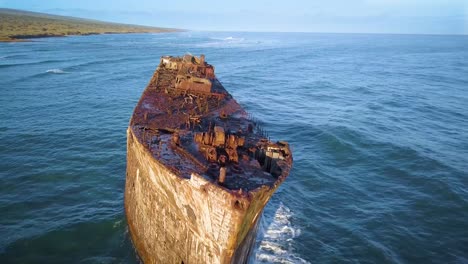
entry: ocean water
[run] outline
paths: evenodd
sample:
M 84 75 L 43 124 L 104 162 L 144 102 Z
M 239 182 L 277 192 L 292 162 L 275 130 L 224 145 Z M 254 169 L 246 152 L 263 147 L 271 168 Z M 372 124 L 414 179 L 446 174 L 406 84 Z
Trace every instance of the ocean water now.
M 126 158 L 126 130 L 131 113 L 162 55 L 205 54 L 208 62 L 215 66 L 218 78 L 242 105 L 261 121 L 272 139 L 290 141 L 294 155 L 294 167 L 289 177 L 267 205 L 251 263 L 468 263 L 468 36 L 265 33 L 184 32 L 165 34 L 106 35 L 42 39 L 21 43 L 0 43 L 0 263 L 139 263 L 129 237 L 123 207 Z

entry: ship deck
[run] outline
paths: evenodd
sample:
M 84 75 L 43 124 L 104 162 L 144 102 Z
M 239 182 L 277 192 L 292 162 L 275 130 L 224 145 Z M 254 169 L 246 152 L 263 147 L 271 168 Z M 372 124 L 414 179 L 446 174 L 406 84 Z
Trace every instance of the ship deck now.
M 225 180 L 219 185 L 230 190 L 250 191 L 265 185 L 272 187 L 285 170 L 289 170 L 292 160 L 287 143 L 281 142 L 273 143 L 266 138 L 257 122 L 238 104 L 215 77 L 210 79 L 212 84 L 210 94 L 203 91 L 181 90 L 176 88 L 176 78 L 178 71 L 174 69 L 169 69 L 160 64 L 135 109 L 130 123 L 130 127 L 137 138 L 152 154 L 155 159 L 159 161 L 175 174 L 183 178 L 190 178 L 192 173 L 199 174 L 215 184 L 219 181 L 221 167 L 226 168 Z M 229 158 L 225 161 L 219 159 L 223 156 Z

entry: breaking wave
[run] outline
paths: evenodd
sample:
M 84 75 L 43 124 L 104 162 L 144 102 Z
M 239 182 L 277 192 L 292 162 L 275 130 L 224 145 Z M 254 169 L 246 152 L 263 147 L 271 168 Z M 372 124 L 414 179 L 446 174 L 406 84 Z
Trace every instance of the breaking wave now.
M 309 263 L 309 262 L 301 258 L 294 253 L 293 246 L 293 240 L 301 234 L 301 229 L 292 225 L 291 220 L 293 214 L 289 208 L 282 203 L 279 206 L 273 216 L 268 216 L 268 212 L 262 217 L 259 229 L 260 234 L 257 239 L 257 247 L 249 263 L 282 263 L 286 264 L 301 263 Z
M 237 38 L 233 37 L 229 36 L 231 37 L 227 37 L 223 39 L 224 41 L 239 42 L 246 40 L 243 38 Z
M 244 38 L 240 38 L 229 36 L 227 37 L 209 37 L 206 42 L 203 42 L 195 45 L 198 47 L 211 47 L 209 48 L 218 47 L 238 47 L 243 46 L 241 47 L 249 46 L 253 44 L 255 44 L 251 41 L 247 40 Z
M 68 72 L 64 71 L 61 69 L 55 68 L 57 69 L 50 69 L 46 71 L 46 73 L 61 74 L 67 73 Z
M 230 42 L 241 42 L 245 40 L 245 38 L 238 38 L 230 36 L 228 37 L 221 38 L 219 37 L 211 37 L 210 39 L 214 40 Z

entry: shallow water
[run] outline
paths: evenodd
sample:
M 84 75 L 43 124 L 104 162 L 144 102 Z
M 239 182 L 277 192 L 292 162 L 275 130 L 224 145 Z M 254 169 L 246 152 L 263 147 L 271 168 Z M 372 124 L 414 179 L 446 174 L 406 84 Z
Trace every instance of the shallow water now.
M 132 110 L 155 69 L 161 55 L 206 54 L 208 62 L 215 66 L 218 78 L 243 106 L 260 120 L 272 139 L 289 140 L 294 152 L 294 167 L 290 176 L 267 205 L 252 262 L 275 263 L 464 263 L 468 262 L 468 43 L 468 36 L 272 33 L 235 33 L 186 32 L 169 34 L 107 35 L 43 39 L 22 43 L 0 43 L 0 235 L 0 263 L 138 263 L 128 235 L 123 208 L 125 173 L 126 129 Z

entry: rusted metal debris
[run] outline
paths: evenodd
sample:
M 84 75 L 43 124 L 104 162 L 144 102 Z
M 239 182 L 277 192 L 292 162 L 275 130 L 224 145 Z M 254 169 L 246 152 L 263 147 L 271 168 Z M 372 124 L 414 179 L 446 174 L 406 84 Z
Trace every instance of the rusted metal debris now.
M 130 125 L 137 138 L 146 145 L 153 156 L 181 177 L 190 178 L 191 173 L 197 173 L 214 182 L 218 182 L 230 190 L 249 191 L 265 185 L 274 185 L 282 177 L 286 177 L 292 163 L 292 159 L 288 143 L 284 142 L 271 142 L 257 121 L 242 108 L 223 87 L 214 74 L 214 67 L 206 62 L 203 54 L 199 57 L 187 55 L 181 57 L 164 56 L 136 108 Z

